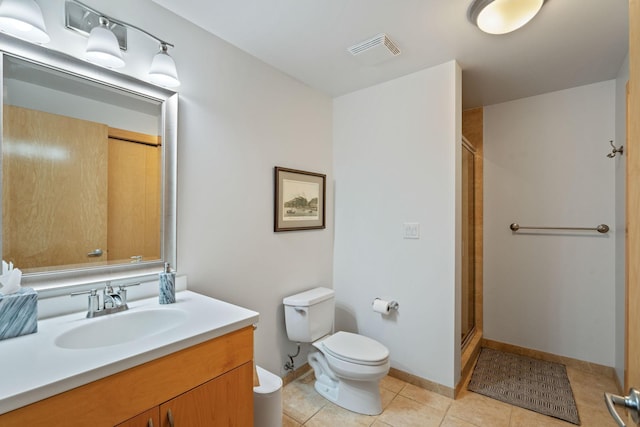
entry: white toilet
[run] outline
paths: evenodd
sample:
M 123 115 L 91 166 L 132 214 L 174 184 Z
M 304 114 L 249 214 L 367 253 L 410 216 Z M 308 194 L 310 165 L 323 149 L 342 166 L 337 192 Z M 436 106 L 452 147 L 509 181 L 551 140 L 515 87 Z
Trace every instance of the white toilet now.
M 286 327 L 288 336 L 291 341 L 303 343 L 312 343 L 320 352 L 309 353 L 308 360 L 314 371 L 316 379 L 315 388 L 318 393 L 337 405 L 354 412 L 370 415 L 381 414 L 382 408 L 378 381 L 387 374 L 390 368 L 389 351 L 384 345 L 370 338 L 347 332 L 338 332 L 332 335 L 334 315 L 334 291 L 327 288 L 319 287 L 284 298 Z

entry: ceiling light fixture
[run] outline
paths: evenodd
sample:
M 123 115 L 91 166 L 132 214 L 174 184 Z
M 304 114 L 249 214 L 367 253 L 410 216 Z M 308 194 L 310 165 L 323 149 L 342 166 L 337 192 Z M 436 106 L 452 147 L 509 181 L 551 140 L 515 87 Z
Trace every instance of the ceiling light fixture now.
M 33 0 L 3 0 L 0 6 L 0 31 L 4 32 L 10 35 L 32 42 L 42 44 L 49 42 L 50 38 L 46 30 L 42 12 L 38 4 Z
M 113 68 L 120 68 L 124 66 L 125 62 L 122 55 L 118 41 L 115 35 L 109 27 L 110 23 L 108 19 L 101 16 L 99 19 L 99 24 L 91 30 L 87 44 L 86 53 L 87 60 L 106 67 Z
M 87 47 L 87 59 L 100 65 L 112 68 L 117 68 L 125 65 L 121 50 L 127 50 L 127 29 L 134 29 L 146 35 L 160 44 L 160 51 L 154 57 L 150 66 L 148 77 L 149 81 L 157 85 L 168 87 L 176 87 L 180 85 L 174 59 L 167 53 L 168 47 L 175 46 L 138 27 L 110 17 L 88 6 L 77 0 L 66 0 L 65 5 L 65 24 L 67 28 L 89 36 Z
M 545 0 L 474 0 L 468 10 L 468 19 L 475 25 L 483 31 L 490 34 L 505 34 L 511 32 L 520 28 L 529 22 L 539 11 L 543 5 Z

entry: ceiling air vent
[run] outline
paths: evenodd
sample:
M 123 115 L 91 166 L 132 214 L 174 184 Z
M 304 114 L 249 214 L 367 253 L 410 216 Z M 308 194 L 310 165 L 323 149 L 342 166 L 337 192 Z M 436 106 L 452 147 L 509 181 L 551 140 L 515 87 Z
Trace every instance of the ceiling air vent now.
M 387 35 L 383 33 L 381 33 L 369 39 L 352 46 L 346 50 L 362 63 L 368 65 L 374 65 L 395 57 L 399 55 L 401 51 Z

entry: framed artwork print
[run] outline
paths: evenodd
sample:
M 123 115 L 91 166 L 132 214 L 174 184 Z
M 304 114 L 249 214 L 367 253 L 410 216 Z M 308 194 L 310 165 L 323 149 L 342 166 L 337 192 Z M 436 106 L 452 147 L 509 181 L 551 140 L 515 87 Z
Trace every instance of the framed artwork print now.
M 279 167 L 275 167 L 274 232 L 301 230 L 320 229 L 325 229 L 325 192 L 326 175 L 298 170 Z

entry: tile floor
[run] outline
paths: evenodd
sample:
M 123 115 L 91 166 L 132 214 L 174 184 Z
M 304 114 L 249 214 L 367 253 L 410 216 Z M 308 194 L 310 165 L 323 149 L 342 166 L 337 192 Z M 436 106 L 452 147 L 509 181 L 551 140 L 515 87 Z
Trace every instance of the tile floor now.
M 421 427 L 567 427 L 574 425 L 477 394 L 464 390 L 456 401 L 388 376 L 381 381 L 381 391 L 384 412 L 377 416 L 367 416 L 349 412 L 331 403 L 316 393 L 313 387 L 313 371 L 285 386 L 283 390 L 283 427 L 314 426 L 328 426 Z M 617 386 L 612 378 L 567 367 L 567 370 L 583 427 L 613 427 L 617 426 L 607 411 L 602 397 L 604 391 L 616 392 Z

